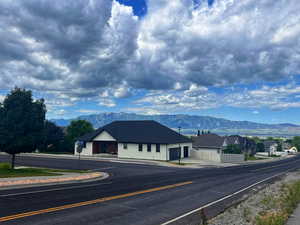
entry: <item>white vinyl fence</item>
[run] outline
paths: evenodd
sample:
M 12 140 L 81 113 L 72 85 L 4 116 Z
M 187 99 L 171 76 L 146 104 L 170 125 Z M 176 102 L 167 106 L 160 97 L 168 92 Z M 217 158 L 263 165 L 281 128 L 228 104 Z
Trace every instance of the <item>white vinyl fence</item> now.
M 204 149 L 198 150 L 192 149 L 190 152 L 190 157 L 194 159 L 197 159 L 209 161 L 220 162 L 220 155 L 217 150 Z
M 222 154 L 221 157 L 221 162 L 224 163 L 239 163 L 244 161 L 245 159 L 245 158 L 244 154 Z

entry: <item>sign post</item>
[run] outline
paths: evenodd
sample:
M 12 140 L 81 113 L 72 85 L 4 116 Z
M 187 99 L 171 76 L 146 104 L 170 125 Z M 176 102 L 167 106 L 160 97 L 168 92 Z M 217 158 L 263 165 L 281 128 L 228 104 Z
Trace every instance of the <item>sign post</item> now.
M 78 141 L 77 143 L 76 141 L 76 152 L 77 152 L 79 157 L 78 160 L 78 169 L 80 169 L 80 155 L 82 152 L 83 147 L 84 143 L 82 141 Z
M 181 163 L 181 146 L 179 142 L 179 151 L 178 152 L 179 156 L 178 160 L 179 158 L 179 166 Z M 181 127 L 179 125 L 178 130 L 180 135 L 182 134 L 180 133 L 181 131 Z

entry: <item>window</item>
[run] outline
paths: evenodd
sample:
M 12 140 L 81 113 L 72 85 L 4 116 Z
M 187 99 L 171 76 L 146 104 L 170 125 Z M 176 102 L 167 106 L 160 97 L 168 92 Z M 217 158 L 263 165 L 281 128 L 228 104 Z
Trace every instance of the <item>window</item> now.
M 127 149 L 127 143 L 124 143 L 123 145 L 123 149 Z
M 160 152 L 160 144 L 156 144 L 156 152 Z
M 147 152 L 151 152 L 151 144 L 147 144 Z
M 139 144 L 138 149 L 140 152 L 143 151 L 143 144 Z

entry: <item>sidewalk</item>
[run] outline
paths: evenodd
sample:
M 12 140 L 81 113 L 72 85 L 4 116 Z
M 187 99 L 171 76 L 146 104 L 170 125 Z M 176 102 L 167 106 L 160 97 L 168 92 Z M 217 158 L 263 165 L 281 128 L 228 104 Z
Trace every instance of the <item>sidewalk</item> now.
M 38 185 L 54 183 L 55 184 L 59 183 L 72 182 L 88 180 L 93 179 L 104 179 L 108 177 L 108 174 L 101 172 L 92 172 L 90 173 L 84 173 L 86 174 L 78 173 L 63 173 L 63 175 L 51 176 L 46 176 L 24 177 L 2 178 L 0 178 L 0 189 L 13 187 L 18 186 Z
M 298 207 L 290 217 L 286 225 L 299 225 L 300 223 L 300 204 Z

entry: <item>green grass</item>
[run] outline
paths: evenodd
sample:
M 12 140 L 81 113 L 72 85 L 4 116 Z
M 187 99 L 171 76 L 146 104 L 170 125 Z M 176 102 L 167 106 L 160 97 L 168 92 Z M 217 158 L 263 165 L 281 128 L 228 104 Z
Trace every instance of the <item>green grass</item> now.
M 274 198 L 274 196 L 270 196 L 265 198 L 262 202 L 266 207 L 267 205 L 267 210 L 260 215 L 256 218 L 256 224 L 259 225 L 284 225 L 290 216 L 296 208 L 300 202 L 300 181 L 297 181 L 283 186 L 282 193 L 278 198 Z
M 63 174 L 61 173 L 74 173 L 72 172 L 80 173 L 84 173 L 88 171 L 80 170 L 67 170 L 57 169 L 37 168 L 24 168 L 16 169 L 12 170 L 10 167 L 10 164 L 6 163 L 0 163 L 0 178 L 4 178 L 21 177 L 43 176 L 58 176 Z

